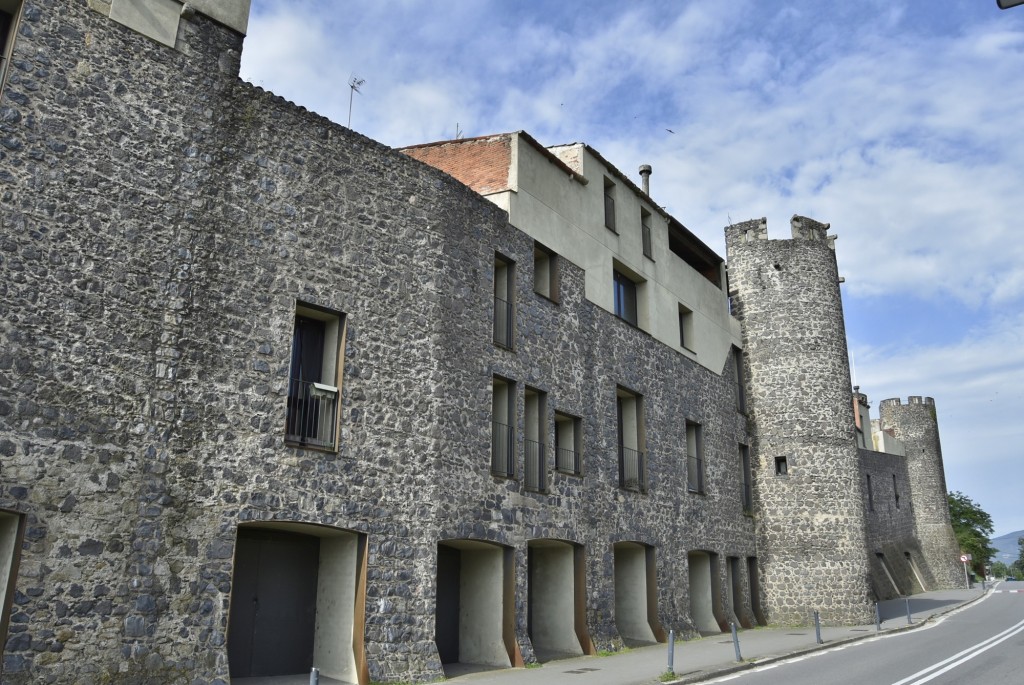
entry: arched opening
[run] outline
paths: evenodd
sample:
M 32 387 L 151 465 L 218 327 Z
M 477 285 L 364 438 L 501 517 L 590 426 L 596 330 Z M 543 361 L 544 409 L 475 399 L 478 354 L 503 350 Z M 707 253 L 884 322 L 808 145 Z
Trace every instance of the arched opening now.
M 688 553 L 690 609 L 691 618 L 700 634 L 720 633 L 722 629 L 715 615 L 715 597 L 712 568 L 712 554 L 701 551 L 694 551 Z
M 540 539 L 528 542 L 528 631 L 537 659 L 543 661 L 594 653 L 585 620 L 585 575 L 584 552 L 582 546 L 558 540 Z
M 307 524 L 266 522 L 258 525 L 239 527 L 235 549 L 228 632 L 229 667 L 232 678 L 308 675 L 315 666 L 325 679 L 364 685 L 369 681 L 363 645 L 365 613 L 366 536 L 354 532 Z
M 0 510 L 0 645 L 6 644 L 8 626 L 11 612 L 21 547 L 23 516 L 10 512 Z
M 637 542 L 620 542 L 614 544 L 615 624 L 620 636 L 628 647 L 665 641 L 666 637 L 657 616 L 656 570 L 654 548 Z
M 437 549 L 437 585 L 435 615 L 435 641 L 446 676 L 452 676 L 481 667 L 504 668 L 523 665 L 514 634 L 514 579 L 512 550 L 492 543 L 463 539 L 440 542 Z

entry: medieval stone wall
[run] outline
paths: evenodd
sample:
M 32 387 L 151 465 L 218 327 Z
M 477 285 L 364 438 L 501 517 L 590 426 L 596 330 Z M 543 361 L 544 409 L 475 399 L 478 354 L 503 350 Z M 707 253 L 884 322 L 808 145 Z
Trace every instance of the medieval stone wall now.
M 871 573 L 871 585 L 877 599 L 883 600 L 938 588 L 923 564 L 923 555 L 917 535 L 911 491 L 912 487 L 906 460 L 900 456 L 861 449 L 859 453 L 865 515 L 867 527 L 867 552 Z M 868 477 L 870 477 L 870 496 L 868 490 Z
M 365 651 L 373 680 L 426 680 L 443 675 L 433 636 L 437 542 L 465 538 L 496 542 L 514 549 L 517 642 L 527 661 L 531 656 L 524 609 L 526 541 L 550 537 L 586 546 L 587 616 L 591 635 L 601 647 L 622 644 L 614 625 L 612 543 L 631 539 L 657 548 L 658 618 L 664 627 L 691 633 L 685 552 L 694 549 L 743 558 L 756 556 L 752 518 L 741 513 L 738 444 L 751 441 L 728 375 L 711 373 L 584 300 L 582 271 L 564 262 L 559 305 L 532 293 L 532 242 L 487 201 L 435 170 L 236 79 L 241 37 L 198 14 L 181 22 L 177 50 L 158 45 L 76 2 L 36 1 L 27 6 L 0 112 L 3 180 L 0 297 L 0 508 L 25 516 L 26 530 L 3 664 L 4 682 L 225 682 L 229 676 L 226 646 L 236 536 L 240 523 L 296 522 L 356 531 L 367 539 Z M 583 418 L 584 476 L 553 474 L 549 494 L 525 493 L 521 479 L 496 479 L 490 474 L 491 384 L 494 374 L 516 381 L 517 433 L 522 436 L 524 386 L 548 392 L 548 406 Z M 284 436 L 291 337 L 297 301 L 346 314 L 340 449 L 337 453 L 286 446 Z M 617 488 L 616 387 L 643 395 L 650 490 L 644 495 Z M 492 344 L 494 252 L 516 261 L 516 336 L 512 352 Z M 684 418 L 703 424 L 707 494 L 686 492 Z M 744 596 L 735 613 L 753 614 Z
M 906 461 L 909 474 L 916 529 L 924 557 L 922 565 L 938 588 L 963 587 L 966 581 L 959 561 L 959 548 L 951 526 L 935 403 L 931 397 L 910 396 L 906 405 L 897 398 L 883 400 L 880 404 L 880 418 L 882 429 L 892 429 L 896 437 L 906 445 Z
M 867 561 L 865 557 L 866 529 L 861 491 L 842 306 L 834 251 L 825 224 L 794 216 L 791 240 L 768 240 L 766 223 L 761 219 L 726 227 L 729 280 L 734 314 L 742 322 L 748 398 L 756 444 L 754 478 L 761 566 L 770 622 L 805 622 L 816 608 L 827 623 L 865 622 L 871 619 Z

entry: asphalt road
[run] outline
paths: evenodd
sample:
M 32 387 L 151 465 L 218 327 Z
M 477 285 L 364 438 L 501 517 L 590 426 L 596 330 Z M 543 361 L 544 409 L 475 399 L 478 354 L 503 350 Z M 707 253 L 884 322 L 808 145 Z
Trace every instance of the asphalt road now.
M 712 683 L 730 682 L 736 685 L 830 685 L 951 685 L 964 683 L 995 684 L 1024 683 L 1024 582 L 999 582 L 995 592 L 980 601 L 945 616 L 933 624 L 909 632 L 886 635 L 829 649 L 708 681 Z

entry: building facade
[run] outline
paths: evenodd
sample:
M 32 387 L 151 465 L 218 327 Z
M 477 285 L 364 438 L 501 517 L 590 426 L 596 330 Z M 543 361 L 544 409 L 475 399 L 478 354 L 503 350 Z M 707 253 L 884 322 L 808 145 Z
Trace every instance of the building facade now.
M 6 2 L 5 74 L 0 109 L 0 626 L 3 683 L 225 683 L 236 677 L 309 672 L 349 682 L 435 680 L 453 663 L 506 666 L 663 640 L 669 629 L 687 635 L 807 618 L 817 608 L 832 622 L 859 619 L 875 597 L 958 583 L 945 569 L 950 544 L 936 423 L 888 400 L 881 419 L 908 457 L 858 450 L 834 262 L 807 238 L 809 275 L 828 303 L 771 324 L 759 313 L 784 304 L 794 284 L 769 292 L 757 284 L 771 240 L 733 245 L 747 224 L 729 228 L 729 285 L 723 261 L 595 151 L 581 144 L 545 149 L 523 133 L 503 138 L 478 171 L 491 190 L 452 177 L 238 79 L 248 3 L 157 0 Z M 785 368 L 807 367 L 817 386 L 786 381 L 772 363 L 768 337 L 792 335 L 820 344 L 816 326 L 827 330 L 827 351 L 812 358 L 784 355 Z M 797 440 L 783 426 L 807 411 L 828 414 Z M 903 496 L 883 521 L 872 516 L 892 499 L 883 488 L 889 471 Z M 843 592 L 808 591 L 824 567 Z M 827 555 L 829 536 L 841 537 L 837 556 L 816 566 L 800 554 Z M 792 459 L 789 481 L 768 478 L 778 456 Z M 777 533 L 775 521 L 791 514 L 800 537 Z M 843 506 L 820 524 L 834 494 Z M 815 484 L 800 472 L 821 461 Z

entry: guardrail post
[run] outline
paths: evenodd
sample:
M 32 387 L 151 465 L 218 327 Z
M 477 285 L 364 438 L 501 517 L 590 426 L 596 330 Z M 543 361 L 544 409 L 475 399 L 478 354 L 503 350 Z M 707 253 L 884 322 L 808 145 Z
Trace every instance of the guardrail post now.
M 674 674 L 674 630 L 670 629 L 668 638 L 667 659 L 667 666 L 666 673 Z
M 906 599 L 907 624 L 910 625 L 912 624 L 912 620 L 910 607 L 909 598 Z
M 737 630 L 736 625 L 733 621 L 730 625 L 731 625 L 731 629 L 734 645 L 736 661 L 738 662 L 742 662 L 742 656 L 741 656 Z
M 816 635 L 816 643 L 820 645 L 824 643 L 821 637 L 820 616 L 819 611 L 815 609 L 814 614 L 814 619 Z
M 876 632 L 880 631 L 881 620 L 880 615 L 880 606 L 879 602 L 875 602 L 875 618 Z

